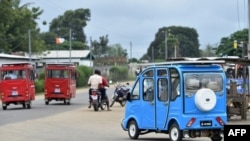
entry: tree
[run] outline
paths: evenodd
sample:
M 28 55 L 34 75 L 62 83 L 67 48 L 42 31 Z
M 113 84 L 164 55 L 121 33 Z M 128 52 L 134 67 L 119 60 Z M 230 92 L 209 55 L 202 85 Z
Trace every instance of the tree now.
M 139 60 L 136 58 L 132 58 L 128 60 L 130 61 L 128 62 L 133 63 L 139 63 Z
M 101 66 L 115 64 L 115 65 L 119 65 L 127 63 L 127 50 L 122 48 L 123 47 L 119 44 L 108 45 L 109 40 L 108 39 L 108 35 L 104 36 L 101 36 L 99 39 L 99 41 L 95 40 L 92 43 L 91 41 L 92 52 L 95 57 L 95 65 Z
M 216 50 L 216 54 L 220 56 L 237 56 L 241 57 L 242 56 L 242 52 L 246 52 L 247 51 L 242 51 L 243 48 L 242 47 L 246 48 L 248 40 L 248 29 L 244 29 L 240 31 L 237 31 L 232 34 L 228 37 L 222 37 L 219 45 Z M 237 41 L 237 48 L 234 48 L 234 41 Z
M 20 0 L 1 0 L 0 3 L 0 41 L 1 51 L 6 53 L 17 52 L 17 51 L 28 52 L 29 43 L 28 42 L 29 38 L 28 37 L 28 33 L 29 29 L 31 32 L 31 36 L 32 52 L 40 52 L 44 50 L 44 42 L 39 37 L 39 28 L 37 28 L 37 23 L 34 21 L 41 15 L 43 11 L 38 7 L 33 7 L 30 9 L 27 7 L 32 4 L 30 3 L 25 4 L 21 6 L 20 5 Z
M 72 41 L 79 41 L 85 43 L 86 41 L 86 36 L 83 30 L 83 28 L 87 25 L 87 21 L 91 20 L 90 19 L 90 10 L 88 9 L 79 8 L 81 9 L 71 10 L 69 10 L 64 13 L 64 15 L 60 16 L 52 20 L 49 30 L 51 32 L 62 38 L 69 39 L 69 34 L 71 29 Z
M 201 56 L 204 57 L 215 57 L 216 56 L 214 46 L 208 44 L 204 50 L 201 50 Z
M 109 40 L 108 39 L 108 35 L 105 36 L 103 36 L 99 37 L 99 41 L 95 40 L 91 42 L 92 48 L 92 53 L 96 56 L 94 57 L 100 58 L 105 56 L 109 56 L 107 55 L 108 47 Z
M 165 39 L 166 39 L 165 35 L 165 31 L 169 32 L 168 33 L 167 41 L 168 53 L 168 58 L 174 58 L 176 53 L 177 57 L 198 57 L 200 56 L 199 51 L 199 47 L 198 34 L 194 28 L 185 27 L 177 26 L 172 26 L 168 27 L 164 27 L 159 29 L 155 36 L 155 37 L 154 41 L 152 41 L 147 51 L 147 53 L 140 59 L 146 59 L 151 58 L 151 60 L 154 55 L 154 60 L 165 60 Z M 152 49 L 153 51 L 153 56 L 152 53 Z
M 121 44 L 112 44 L 114 45 L 110 45 L 109 48 L 108 53 L 110 57 L 115 57 L 113 56 L 118 57 L 127 57 L 127 50 L 122 48 Z
M 46 46 L 48 50 L 69 50 L 70 48 L 70 43 L 71 45 L 71 49 L 74 50 L 78 50 L 89 49 L 88 45 L 87 44 L 86 38 L 83 28 L 87 25 L 87 21 L 91 20 L 90 19 L 90 10 L 88 9 L 84 9 L 80 8 L 80 9 L 66 11 L 63 15 L 58 16 L 58 17 L 53 19 L 50 25 L 49 32 L 41 33 L 41 37 L 45 42 Z M 54 40 L 59 37 L 65 39 L 65 42 L 62 43 L 57 45 Z

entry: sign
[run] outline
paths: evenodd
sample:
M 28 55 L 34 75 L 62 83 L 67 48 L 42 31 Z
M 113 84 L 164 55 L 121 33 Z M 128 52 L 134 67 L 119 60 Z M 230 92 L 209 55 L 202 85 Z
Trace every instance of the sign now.
M 224 128 L 224 141 L 235 140 L 248 140 L 250 136 L 250 125 L 225 125 Z

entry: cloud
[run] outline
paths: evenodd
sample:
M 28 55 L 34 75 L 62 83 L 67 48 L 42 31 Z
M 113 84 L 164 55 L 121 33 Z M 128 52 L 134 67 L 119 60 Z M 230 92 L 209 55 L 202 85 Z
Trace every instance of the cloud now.
M 233 0 L 221 0 L 217 1 L 213 0 L 140 0 L 70 0 L 72 1 L 64 0 L 53 0 L 47 1 L 25 0 L 22 2 L 25 3 L 32 1 L 36 4 L 33 6 L 38 6 L 45 10 L 41 18 L 41 22 L 46 19 L 48 23 L 54 18 L 62 14 L 67 10 L 74 10 L 80 8 L 87 8 L 91 10 L 91 21 L 88 22 L 86 27 L 84 28 L 85 34 L 93 39 L 98 40 L 100 36 L 109 35 L 110 44 L 119 43 L 130 52 L 130 42 L 132 42 L 133 48 L 132 56 L 139 58 L 145 53 L 150 44 L 154 39 L 155 35 L 159 28 L 170 26 L 183 26 L 195 28 L 199 34 L 200 48 L 204 48 L 208 44 L 214 45 L 219 43 L 222 37 L 226 37 L 237 31 L 247 27 L 248 23 L 247 14 L 247 1 Z M 40 24 L 41 29 L 44 31 L 48 30 L 48 26 L 43 26 Z

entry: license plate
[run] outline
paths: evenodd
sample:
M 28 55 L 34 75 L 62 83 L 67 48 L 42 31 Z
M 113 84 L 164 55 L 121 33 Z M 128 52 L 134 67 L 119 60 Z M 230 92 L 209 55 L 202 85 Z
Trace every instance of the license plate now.
M 212 121 L 210 120 L 206 121 L 200 121 L 200 126 L 212 126 Z
M 18 94 L 18 92 L 16 91 L 12 91 L 12 96 L 17 96 Z
M 59 88 L 55 88 L 54 92 L 56 93 L 60 93 L 60 89 Z
M 97 95 L 91 95 L 91 97 L 94 101 L 95 100 L 98 98 Z

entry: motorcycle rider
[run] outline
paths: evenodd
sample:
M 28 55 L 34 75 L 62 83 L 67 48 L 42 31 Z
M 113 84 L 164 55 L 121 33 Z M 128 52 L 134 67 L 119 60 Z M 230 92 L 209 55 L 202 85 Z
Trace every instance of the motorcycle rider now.
M 101 93 L 101 97 L 106 99 L 107 110 L 110 111 L 111 111 L 109 104 L 109 99 L 107 94 L 106 93 L 107 86 L 108 88 L 109 86 L 107 79 L 103 76 L 102 76 L 100 71 L 98 72 L 99 74 L 102 78 L 102 83 L 100 85 L 99 89 Z
M 88 108 L 91 108 L 92 99 L 91 98 L 91 91 L 94 89 L 99 89 L 99 87 L 102 83 L 102 77 L 100 75 L 100 70 L 96 70 L 98 69 L 94 70 L 94 74 L 89 77 L 88 82 L 89 87 L 90 85 L 89 92 L 89 104 Z

